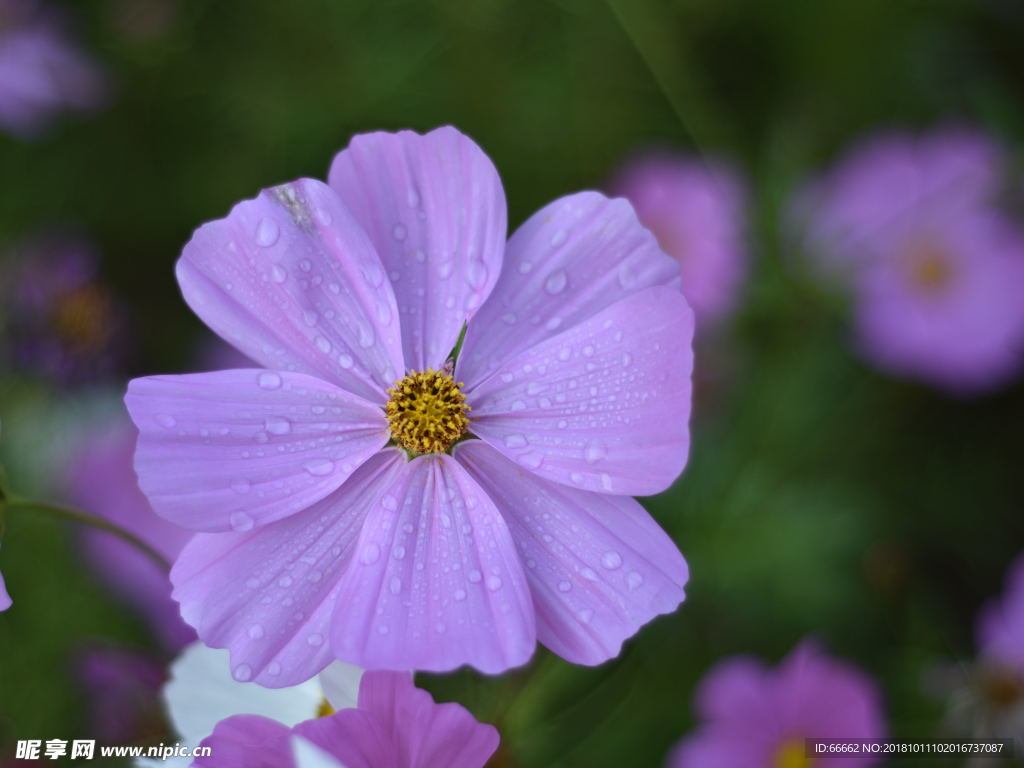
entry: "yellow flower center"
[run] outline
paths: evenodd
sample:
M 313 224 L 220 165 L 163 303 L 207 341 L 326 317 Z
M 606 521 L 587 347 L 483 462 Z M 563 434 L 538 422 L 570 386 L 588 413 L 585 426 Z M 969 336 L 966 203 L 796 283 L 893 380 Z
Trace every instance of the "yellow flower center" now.
M 913 243 L 909 249 L 909 265 L 910 279 L 916 287 L 929 294 L 939 293 L 949 287 L 955 277 L 955 273 L 949 257 L 943 248 L 927 240 Z
M 331 705 L 326 698 L 321 700 L 316 713 L 317 718 L 328 716 L 334 714 L 336 711 Z
M 805 745 L 802 739 L 791 738 L 782 743 L 776 752 L 774 757 L 773 768 L 812 768 L 813 764 L 813 759 L 806 756 Z
M 466 413 L 470 410 L 458 383 L 447 373 L 429 368 L 424 372 L 411 371 L 387 391 L 390 397 L 385 409 L 392 438 L 403 448 L 415 454 L 442 453 L 448 450 L 467 430 L 469 423 Z

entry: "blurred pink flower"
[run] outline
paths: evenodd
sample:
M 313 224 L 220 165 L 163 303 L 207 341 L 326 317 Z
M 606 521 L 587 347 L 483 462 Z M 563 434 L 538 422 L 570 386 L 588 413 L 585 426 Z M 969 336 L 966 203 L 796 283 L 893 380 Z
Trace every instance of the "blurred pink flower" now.
M 827 657 L 812 642 L 804 641 L 777 668 L 769 669 L 753 658 L 735 657 L 721 662 L 708 673 L 697 691 L 697 709 L 701 722 L 695 733 L 682 741 L 668 761 L 672 768 L 757 768 L 805 765 L 805 739 L 876 739 L 886 735 L 879 693 L 874 683 L 860 671 L 844 662 Z M 850 760 L 842 755 L 838 757 L 815 757 L 814 768 L 843 768 Z M 858 765 L 875 764 L 876 760 L 865 758 L 858 761 Z
M 706 161 L 668 153 L 649 153 L 632 159 L 617 171 L 611 184 L 611 191 L 628 199 L 633 205 L 642 224 L 653 232 L 663 250 L 679 262 L 684 293 L 701 323 L 718 320 L 732 310 L 736 303 L 748 267 L 744 244 L 745 210 L 744 192 L 739 177 L 719 161 Z
M 125 400 L 140 433 L 135 469 L 157 514 L 200 533 L 185 548 L 171 573 L 182 614 L 209 646 L 230 648 L 235 677 L 280 687 L 310 678 L 336 657 L 372 669 L 448 670 L 467 663 L 492 674 L 528 661 L 538 640 L 570 661 L 595 665 L 617 654 L 623 641 L 655 616 L 675 609 L 683 598 L 688 568 L 675 545 L 631 495 L 663 491 L 681 472 L 688 453 L 692 314 L 678 288 L 678 269 L 636 219 L 630 205 L 589 191 L 557 200 L 533 216 L 506 242 L 506 202 L 497 172 L 477 144 L 450 127 L 422 135 L 409 132 L 360 135 L 333 161 L 329 185 L 306 179 L 265 191 L 196 231 L 176 268 L 187 303 L 213 330 L 267 368 L 135 379 Z M 468 321 L 464 342 L 453 371 L 449 357 Z
M 10 608 L 13 603 L 7 591 L 2 572 L 0 572 L 0 612 L 5 611 Z
M 79 679 L 88 696 L 89 735 L 104 743 L 119 743 L 134 742 L 161 732 L 162 718 L 160 710 L 159 691 L 164 678 L 164 665 L 144 655 L 121 649 L 97 647 L 83 649 L 78 656 L 76 667 Z
M 40 0 L 0 0 L 0 129 L 22 138 L 32 136 L 45 129 L 60 112 L 89 110 L 102 105 L 106 92 L 105 79 L 98 66 L 70 40 L 57 7 L 45 4 Z
M 987 605 L 980 614 L 977 625 L 978 644 L 980 655 L 985 662 L 1002 667 L 1020 677 L 1022 693 L 1024 695 L 1024 555 L 1011 566 L 1008 574 L 1005 592 L 1001 597 Z
M 1024 305 L 1018 292 L 1024 278 L 1024 234 L 993 206 L 999 188 L 1000 151 L 985 136 L 949 128 L 920 138 L 899 134 L 884 136 L 855 149 L 824 179 L 812 185 L 800 195 L 796 216 L 805 229 L 806 243 L 825 273 L 846 280 L 853 295 L 856 329 L 862 354 L 880 367 L 896 375 L 923 380 L 955 393 L 970 393 L 991 388 L 1005 381 L 1019 369 L 1024 351 Z

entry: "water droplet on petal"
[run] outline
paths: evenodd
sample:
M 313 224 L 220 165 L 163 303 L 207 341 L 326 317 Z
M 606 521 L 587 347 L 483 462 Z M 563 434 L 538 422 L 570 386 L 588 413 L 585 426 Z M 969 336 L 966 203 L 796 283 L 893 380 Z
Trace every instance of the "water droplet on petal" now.
M 278 284 L 282 284 L 287 280 L 288 274 L 286 270 L 278 264 L 274 264 L 271 268 L 271 276 L 274 282 Z
M 487 578 L 486 585 L 489 591 L 495 592 L 502 588 L 503 583 L 501 578 L 497 576 L 491 576 Z
M 345 370 L 353 368 L 354 361 L 352 357 L 346 354 L 339 355 L 338 361 L 342 368 L 347 369 Z
M 241 494 L 247 493 L 251 487 L 249 480 L 243 478 L 239 478 L 231 482 L 231 487 L 234 492 Z
M 309 461 L 304 464 L 305 471 L 314 476 L 323 476 L 332 472 L 335 466 L 333 461 L 323 458 L 317 458 Z
M 507 448 L 518 448 L 525 447 L 528 443 L 527 439 L 524 435 L 518 434 L 505 435 L 504 442 Z
M 318 633 L 314 633 L 307 637 L 307 642 L 310 646 L 314 647 L 318 647 L 322 645 L 324 641 L 324 639 L 322 635 Z
M 565 270 L 560 269 L 551 273 L 547 278 L 544 285 L 545 290 L 548 294 L 555 295 L 560 293 L 566 288 L 568 280 Z
M 559 591 L 563 592 L 567 592 L 571 590 L 572 586 L 570 582 L 564 580 L 559 582 L 558 587 Z
M 402 583 L 400 578 L 396 577 L 392 577 L 389 584 L 389 589 L 392 594 L 397 595 L 401 592 L 402 587 Z
M 472 583 L 479 583 L 482 579 L 482 573 L 478 570 L 474 569 L 469 571 L 467 575 L 468 580 Z
M 593 610 L 589 608 L 586 608 L 579 611 L 577 615 L 578 619 L 584 624 L 589 624 L 592 619 L 594 614 Z
M 277 224 L 273 219 L 267 218 L 262 218 L 258 223 L 255 237 L 257 244 L 263 247 L 268 247 L 276 243 L 279 237 L 279 228 Z
M 240 682 L 248 682 L 252 677 L 252 668 L 247 664 L 243 663 L 234 668 L 233 675 L 236 680 Z
M 364 547 L 361 553 L 361 560 L 364 564 L 369 565 L 374 563 L 380 558 L 380 549 L 377 544 L 371 543 Z
M 168 429 L 173 428 L 176 424 L 175 418 L 169 414 L 157 414 L 156 419 L 157 423 L 161 426 Z
M 601 562 L 603 567 L 609 570 L 614 570 L 618 568 L 622 565 L 622 558 L 616 551 L 607 551 L 602 557 Z
M 268 390 L 272 390 L 280 388 L 282 384 L 282 380 L 280 375 L 271 371 L 266 371 L 259 374 L 258 379 L 258 383 L 261 388 Z
M 280 674 L 281 670 L 281 666 L 279 662 L 273 661 L 268 665 L 267 670 L 268 674 L 272 676 L 276 676 Z
M 456 601 L 463 601 L 466 599 L 467 595 L 466 591 L 462 589 L 458 589 L 454 592 L 453 596 Z
M 288 434 L 291 430 L 291 422 L 286 418 L 278 416 L 267 416 L 264 422 L 264 426 L 267 432 L 276 435 L 283 435 Z
M 261 624 L 254 624 L 249 628 L 248 633 L 249 638 L 256 640 L 261 639 L 264 635 L 264 630 Z
M 641 574 L 635 571 L 633 571 L 628 574 L 626 579 L 629 590 L 634 591 L 642 584 L 644 580 Z
M 592 464 L 607 457 L 607 450 L 603 444 L 597 440 L 590 440 L 585 447 L 584 457 L 587 463 Z
M 404 225 L 398 223 L 394 225 L 392 230 L 392 234 L 395 240 L 400 242 L 405 240 L 407 236 L 407 231 Z
M 229 517 L 229 523 L 232 529 L 239 532 L 243 532 L 251 530 L 254 526 L 254 521 L 251 516 L 243 512 L 234 512 Z

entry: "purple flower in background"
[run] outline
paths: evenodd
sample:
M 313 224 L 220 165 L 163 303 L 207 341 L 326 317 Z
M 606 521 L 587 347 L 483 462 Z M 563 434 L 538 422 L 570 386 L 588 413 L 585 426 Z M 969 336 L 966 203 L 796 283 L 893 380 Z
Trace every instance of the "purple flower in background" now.
M 63 384 L 91 381 L 116 367 L 123 345 L 119 310 L 109 292 L 99 279 L 97 258 L 92 248 L 77 238 L 58 234 L 48 234 L 29 239 L 6 249 L 0 262 L 0 293 L 5 309 L 0 325 L 5 331 L 0 337 L 0 358 L 5 366 L 45 376 Z
M 89 698 L 89 734 L 104 743 L 121 743 L 137 741 L 146 736 L 160 733 L 161 718 L 158 695 L 164 676 L 163 665 L 143 655 L 119 649 L 107 648 L 88 648 L 80 654 L 76 666 L 79 678 Z
M 13 603 L 7 591 L 2 572 L 0 572 L 0 612 L 5 611 L 10 608 Z
M 89 437 L 70 460 L 65 481 L 68 495 L 75 505 L 106 519 L 140 538 L 172 563 L 191 537 L 191 533 L 155 515 L 138 486 L 132 465 L 137 433 L 129 421 L 118 420 Z M 165 649 L 175 652 L 195 637 L 193 631 L 181 620 L 177 606 L 171 599 L 171 585 L 167 574 L 146 555 L 128 543 L 110 534 L 90 528 L 83 533 L 87 554 L 92 564 L 111 587 L 146 617 Z
M 0 0 L 0 129 L 19 137 L 27 137 L 40 133 L 60 112 L 89 110 L 100 106 L 104 99 L 106 88 L 103 75 L 95 63 L 72 43 L 56 8 L 35 0 Z
M 734 307 L 747 266 L 743 238 L 745 207 L 741 184 L 736 174 L 722 165 L 666 153 L 652 153 L 634 158 L 618 171 L 611 185 L 612 192 L 630 199 L 642 224 L 654 233 L 662 249 L 679 262 L 684 293 L 700 322 L 718 320 Z
M 827 273 L 847 278 L 854 298 L 856 328 L 862 353 L 882 368 L 900 376 L 924 380 L 954 392 L 967 393 L 993 387 L 1010 377 L 1019 367 L 1024 339 L 1024 306 L 1017 289 L 1024 278 L 1024 234 L 997 211 L 992 202 L 998 191 L 1001 159 L 996 148 L 981 135 L 949 129 L 918 139 L 900 134 L 883 137 L 854 150 L 827 178 L 805 190 L 796 209 L 807 231 L 807 243 Z
M 559 199 L 532 216 L 505 244 L 506 202 L 494 165 L 471 140 L 450 127 L 422 135 L 409 132 L 360 135 L 334 160 L 328 185 L 306 179 L 268 190 L 196 232 L 176 268 L 187 303 L 211 328 L 265 368 L 133 380 L 125 400 L 140 433 L 135 469 L 157 514 L 200 533 L 184 549 L 171 574 L 183 616 L 209 646 L 230 648 L 235 677 L 277 687 L 307 679 L 337 658 L 371 669 L 449 670 L 465 663 L 492 673 L 526 662 L 538 640 L 570 661 L 593 665 L 612 657 L 640 626 L 681 602 L 688 568 L 674 544 L 630 495 L 661 492 L 675 479 L 687 461 L 692 315 L 679 289 L 678 268 L 636 219 L 629 203 L 586 192 Z M 468 320 L 464 341 L 453 371 L 449 359 Z
M 668 762 L 674 768 L 763 768 L 767 766 L 786 768 L 812 765 L 805 755 L 805 738 L 875 739 L 884 737 L 885 730 L 879 695 L 874 683 L 854 667 L 824 655 L 813 643 L 804 641 L 774 670 L 751 658 L 737 657 L 720 662 L 705 678 L 697 691 L 697 710 L 702 722 L 696 732 L 678 746 Z M 815 768 L 842 768 L 850 761 L 843 757 L 820 757 L 813 760 Z M 866 758 L 859 765 L 873 764 L 877 761 Z
M 987 662 L 1003 667 L 1017 674 L 1024 683 L 1024 557 L 1020 557 L 1010 569 L 1004 595 L 984 608 L 978 619 L 978 643 L 980 654 Z

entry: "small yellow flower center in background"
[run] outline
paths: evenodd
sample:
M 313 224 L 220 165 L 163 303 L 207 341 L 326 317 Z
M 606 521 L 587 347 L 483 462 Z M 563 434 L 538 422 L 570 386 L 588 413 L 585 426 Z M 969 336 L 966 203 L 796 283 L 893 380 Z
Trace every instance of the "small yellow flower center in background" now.
M 813 759 L 806 756 L 805 749 L 805 745 L 803 739 L 787 739 L 776 751 L 772 768 L 812 768 L 813 764 Z
M 430 368 L 422 372 L 412 371 L 388 390 L 390 398 L 386 406 L 386 413 L 392 438 L 402 447 L 415 454 L 444 453 L 466 432 L 469 422 L 466 413 L 469 409 L 465 402 L 465 397 L 460 388 L 462 383 L 456 383 L 451 375 Z
M 316 716 L 318 718 L 328 716 L 334 714 L 336 711 L 331 705 L 325 697 L 321 701 L 317 709 Z
M 942 247 L 925 240 L 912 245 L 909 250 L 909 263 L 910 279 L 916 287 L 929 294 L 939 293 L 948 287 L 953 281 L 955 274 L 949 256 Z

